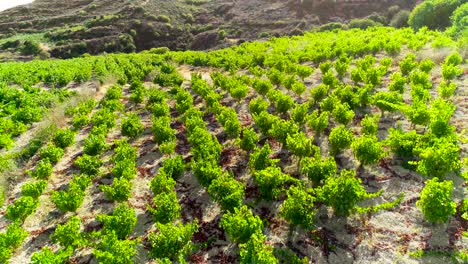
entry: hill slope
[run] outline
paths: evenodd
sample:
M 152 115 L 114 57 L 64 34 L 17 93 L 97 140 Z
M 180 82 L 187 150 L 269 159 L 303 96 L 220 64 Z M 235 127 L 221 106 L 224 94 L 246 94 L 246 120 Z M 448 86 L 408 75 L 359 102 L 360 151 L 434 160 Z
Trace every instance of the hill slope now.
M 291 0 L 287 1 L 267 0 L 239 0 L 234 2 L 222 0 L 178 0 L 174 1 L 152 0 L 104 0 L 100 1 L 94 0 L 60 1 L 52 0 L 37 0 L 31 4 L 10 9 L 0 13 L 0 35 L 11 40 L 21 39 L 26 34 L 35 34 L 39 41 L 45 43 L 53 57 L 67 58 L 85 53 L 97 54 L 102 52 L 137 51 L 158 47 L 168 47 L 174 50 L 194 49 L 199 50 L 225 46 L 242 41 L 256 39 L 262 32 L 264 36 L 271 35 L 284 35 L 297 34 L 314 26 L 332 21 L 345 21 L 357 17 L 364 17 L 376 12 L 386 15 L 389 7 L 397 5 L 403 8 L 411 8 L 416 1 L 391 0 L 367 1 L 322 1 L 307 0 L 303 1 Z

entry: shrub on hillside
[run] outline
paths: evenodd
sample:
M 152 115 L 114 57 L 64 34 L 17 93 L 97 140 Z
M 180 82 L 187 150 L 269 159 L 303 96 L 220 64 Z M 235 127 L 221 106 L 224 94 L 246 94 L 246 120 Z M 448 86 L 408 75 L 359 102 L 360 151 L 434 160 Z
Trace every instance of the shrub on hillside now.
M 352 29 L 356 28 L 363 29 L 363 30 L 368 28 L 371 27 L 379 26 L 383 25 L 370 19 L 352 19 L 348 25 L 349 28 Z
M 408 23 L 414 30 L 418 30 L 425 26 L 432 30 L 440 29 L 444 29 L 448 27 L 451 23 L 450 18 L 453 12 L 461 5 L 467 1 L 465 0 L 426 0 L 419 5 L 414 8 L 410 15 Z
M 397 28 L 407 27 L 410 14 L 411 13 L 407 10 L 402 10 L 395 14 L 395 15 L 390 22 L 390 26 Z
M 468 35 L 468 2 L 467 2 L 457 8 L 454 12 L 451 18 L 452 26 L 450 30 L 450 33 L 455 36 L 462 35 Z

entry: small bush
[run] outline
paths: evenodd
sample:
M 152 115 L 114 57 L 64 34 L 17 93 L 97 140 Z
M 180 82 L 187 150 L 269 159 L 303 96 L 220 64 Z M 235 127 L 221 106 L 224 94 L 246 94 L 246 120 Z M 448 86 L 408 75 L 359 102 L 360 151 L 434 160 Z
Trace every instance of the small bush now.
M 64 153 L 63 149 L 60 148 L 55 146 L 50 143 L 45 148 L 41 149 L 39 154 L 42 160 L 43 159 L 48 159 L 50 162 L 55 164 L 56 163 L 61 159 L 64 154 Z
M 21 192 L 23 196 L 29 196 L 35 199 L 36 199 L 42 194 L 45 189 L 47 185 L 47 181 L 43 180 L 39 180 L 41 181 L 27 183 L 22 186 L 21 188 Z
M 418 30 L 425 26 L 432 30 L 442 30 L 451 25 L 450 17 L 452 16 L 452 13 L 466 0 L 427 0 L 416 6 L 411 13 L 409 19 L 408 23 L 414 30 Z
M 56 146 L 61 148 L 64 149 L 67 147 L 71 146 L 74 143 L 75 133 L 73 132 L 69 129 L 58 129 L 54 134 L 53 141 Z
M 420 198 L 416 204 L 422 211 L 426 219 L 431 222 L 447 222 L 451 215 L 454 215 L 456 212 L 456 203 L 452 199 L 453 181 L 447 181 L 439 182 L 439 179 L 435 177 L 433 179 L 426 181 L 424 189 L 421 192 Z
M 121 129 L 122 135 L 127 136 L 131 138 L 134 138 L 142 134 L 144 130 L 144 127 L 140 119 L 135 113 L 131 113 L 127 118 L 122 121 Z
M 43 159 L 37 162 L 35 170 L 31 173 L 31 175 L 33 178 L 42 179 L 48 179 L 51 174 L 52 174 L 53 170 L 53 166 L 48 159 Z
M 368 28 L 371 27 L 379 26 L 383 25 L 370 19 L 352 19 L 348 25 L 348 27 L 351 29 L 356 28 L 363 29 L 363 30 Z
M 390 26 L 397 28 L 409 27 L 408 26 L 408 22 L 410 14 L 410 11 L 406 10 L 402 10 L 395 14 L 395 15 L 390 22 Z

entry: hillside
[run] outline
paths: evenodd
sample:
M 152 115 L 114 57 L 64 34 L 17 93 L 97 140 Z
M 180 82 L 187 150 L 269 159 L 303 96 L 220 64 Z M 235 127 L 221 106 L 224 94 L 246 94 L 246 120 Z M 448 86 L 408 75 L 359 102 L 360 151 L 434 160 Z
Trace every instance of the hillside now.
M 154 50 L 135 54 L 110 54 L 63 60 L 0 63 L 0 133 L 0 175 L 5 181 L 5 201 L 0 208 L 0 263 L 225 263 L 337 263 L 466 263 L 468 256 L 467 144 L 466 135 L 468 111 L 468 68 L 466 55 L 456 48 L 460 44 L 438 31 L 378 27 L 374 28 L 307 33 L 302 36 L 275 38 L 207 52 Z
M 374 19 L 387 24 L 399 9 L 411 9 L 417 1 L 393 0 L 363 1 L 324 1 L 306 0 L 302 1 L 292 0 L 287 1 L 271 0 L 239 0 L 234 2 L 221 0 L 178 0 L 174 1 L 154 0 L 77 0 L 73 1 L 37 0 L 31 4 L 10 9 L 0 13 L 0 43 L 7 41 L 13 42 L 3 48 L 15 48 L 14 40 L 34 40 L 42 43 L 44 49 L 54 57 L 64 58 L 77 56 L 85 53 L 96 54 L 104 52 L 120 52 L 139 51 L 157 47 L 167 47 L 173 50 L 184 50 L 189 49 L 202 50 L 226 46 L 271 35 L 296 35 L 319 25 L 331 22 L 346 22 L 353 18 L 360 18 L 374 14 Z

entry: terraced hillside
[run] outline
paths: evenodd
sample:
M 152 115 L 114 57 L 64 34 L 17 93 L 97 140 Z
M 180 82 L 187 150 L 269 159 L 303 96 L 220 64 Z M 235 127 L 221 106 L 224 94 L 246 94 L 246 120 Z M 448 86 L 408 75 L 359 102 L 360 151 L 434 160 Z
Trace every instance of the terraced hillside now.
M 468 71 L 467 61 L 456 50 L 457 43 L 436 32 L 421 30 L 416 34 L 411 29 L 372 28 L 360 30 L 308 33 L 303 36 L 278 38 L 210 52 L 189 51 L 110 55 L 73 59 L 0 64 L 0 79 L 6 84 L 0 88 L 0 98 L 3 122 L 23 108 L 7 107 L 4 102 L 8 96 L 23 98 L 35 93 L 70 94 L 47 109 L 64 105 L 62 121 L 45 136 L 42 146 L 30 152 L 30 159 L 17 160 L 23 149 L 4 150 L 2 160 L 3 176 L 16 175 L 6 192 L 6 200 L 0 211 L 0 261 L 14 263 L 391 263 L 438 263 L 468 260 L 467 236 L 466 169 L 463 162 L 468 150 L 466 142 Z M 8 162 L 18 165 L 7 168 Z M 38 106 L 46 114 L 46 107 Z
M 19 45 L 15 40 L 33 40 L 43 43 L 43 48 L 53 57 L 67 58 L 75 57 L 84 53 L 96 54 L 104 52 L 126 52 L 147 50 L 156 47 L 167 47 L 173 50 L 195 49 L 200 50 L 223 47 L 245 41 L 273 35 L 296 35 L 315 26 L 333 21 L 344 22 L 352 18 L 368 16 L 376 12 L 381 16 L 374 14 L 374 19 L 385 24 L 389 22 L 399 9 L 411 9 L 415 1 L 394 0 L 390 1 L 359 1 L 359 5 L 353 5 L 353 1 L 342 2 L 326 1 L 275 1 L 253 0 L 230 1 L 216 0 L 181 0 L 173 1 L 151 0 L 122 0 L 112 1 L 82 0 L 72 1 L 38 0 L 29 5 L 13 8 L 2 12 L 0 18 L 0 33 L 2 37 L 1 43 L 11 41 L 1 49 L 13 49 Z

